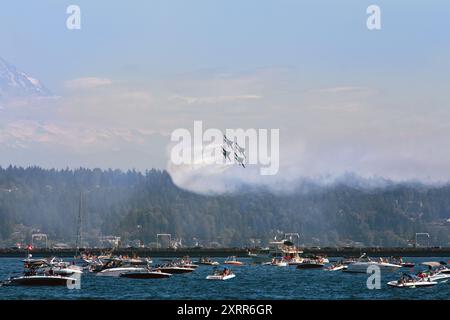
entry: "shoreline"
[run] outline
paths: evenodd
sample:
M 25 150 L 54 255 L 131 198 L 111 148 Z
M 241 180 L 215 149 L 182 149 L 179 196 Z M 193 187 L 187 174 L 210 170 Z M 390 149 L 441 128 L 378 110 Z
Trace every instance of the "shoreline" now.
M 409 257 L 450 257 L 450 247 L 416 248 L 402 248 L 386 247 L 384 248 L 370 247 L 364 248 L 301 248 L 304 254 L 309 254 L 324 255 L 330 257 L 351 257 L 360 256 L 363 252 L 372 257 L 408 256 Z M 118 255 L 126 255 L 130 256 L 137 255 L 141 257 L 182 257 L 184 256 L 197 257 L 207 256 L 212 257 L 226 257 L 230 256 L 247 257 L 249 250 L 255 251 L 255 248 L 193 248 L 171 249 L 130 248 L 118 248 L 113 250 L 113 254 Z M 50 249 L 36 248 L 31 251 L 32 256 L 39 257 L 57 256 L 60 257 L 73 257 L 75 254 L 75 248 L 61 249 Z M 26 253 L 26 249 L 0 248 L 0 257 L 23 257 Z M 94 255 L 99 255 L 105 252 L 111 251 L 111 249 L 101 248 L 88 248 L 79 250 L 88 252 Z

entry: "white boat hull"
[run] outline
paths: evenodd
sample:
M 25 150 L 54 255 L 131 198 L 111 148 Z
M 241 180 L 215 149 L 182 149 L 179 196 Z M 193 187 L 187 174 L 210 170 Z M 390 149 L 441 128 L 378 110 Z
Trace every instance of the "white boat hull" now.
M 434 281 L 422 281 L 406 282 L 402 283 L 397 281 L 391 281 L 387 283 L 387 284 L 392 287 L 403 288 L 408 288 L 427 287 L 433 286 L 439 283 L 436 282 Z
M 101 271 L 96 274 L 98 276 L 104 276 L 119 277 L 121 274 L 129 272 L 145 272 L 146 270 L 146 268 L 139 268 L 128 267 L 124 268 L 116 268 L 106 269 Z
M 354 262 L 356 263 L 349 264 L 345 270 L 344 269 L 345 272 L 354 273 L 367 273 L 368 268 L 372 266 L 376 266 L 380 268 L 381 271 L 388 272 L 393 272 L 399 269 L 401 266 L 388 263 L 370 262 Z
M 209 275 L 205 278 L 208 280 L 220 280 L 222 281 L 231 279 L 235 277 L 235 275 L 234 274 L 231 274 L 227 275 Z

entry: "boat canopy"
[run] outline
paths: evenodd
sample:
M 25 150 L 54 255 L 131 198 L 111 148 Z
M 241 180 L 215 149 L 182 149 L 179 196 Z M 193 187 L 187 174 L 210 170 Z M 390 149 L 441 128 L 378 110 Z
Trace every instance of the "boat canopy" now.
M 437 267 L 441 266 L 441 263 L 439 262 L 432 261 L 430 262 L 424 262 L 420 264 L 423 265 L 430 267 Z

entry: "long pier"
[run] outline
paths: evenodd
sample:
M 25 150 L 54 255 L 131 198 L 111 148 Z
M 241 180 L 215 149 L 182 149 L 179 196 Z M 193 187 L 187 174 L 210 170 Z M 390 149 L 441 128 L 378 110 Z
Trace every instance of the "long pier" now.
M 450 247 L 439 247 L 427 248 L 423 247 L 417 248 L 374 247 L 358 248 L 338 248 L 334 247 L 320 248 L 301 248 L 305 254 L 325 255 L 329 257 L 352 257 L 359 256 L 365 252 L 368 256 L 377 257 L 401 256 L 410 257 L 450 257 Z M 165 249 L 161 248 L 157 249 L 153 248 L 118 248 L 113 250 L 114 255 L 137 255 L 141 257 L 180 257 L 184 256 L 197 257 L 205 256 L 208 257 L 222 257 L 233 256 L 244 257 L 248 255 L 249 250 L 255 251 L 255 248 L 193 248 Z M 73 257 L 76 252 L 75 248 L 65 249 L 54 249 L 34 248 L 32 253 L 34 257 L 46 257 L 50 256 L 67 257 Z M 0 248 L 0 257 L 24 257 L 26 252 L 25 249 Z M 95 255 L 99 255 L 106 252 L 111 251 L 111 249 L 87 248 L 81 250 Z

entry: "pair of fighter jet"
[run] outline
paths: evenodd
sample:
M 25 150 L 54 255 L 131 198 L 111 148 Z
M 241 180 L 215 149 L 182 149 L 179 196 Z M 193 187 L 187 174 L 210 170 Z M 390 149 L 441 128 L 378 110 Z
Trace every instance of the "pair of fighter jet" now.
M 245 153 L 245 148 L 241 147 L 236 141 L 232 141 L 225 136 L 227 135 L 224 135 L 224 140 L 223 138 L 224 143 L 222 146 L 222 153 L 226 162 L 227 159 L 231 161 L 230 156 L 231 153 L 234 153 L 234 160 L 240 165 L 244 168 L 245 168 L 245 166 L 244 162 L 246 158 Z

